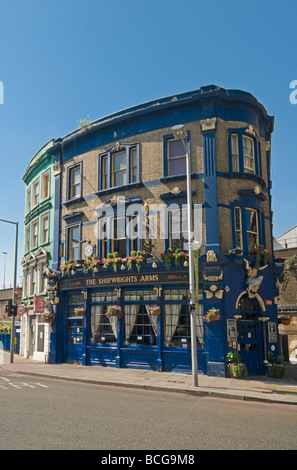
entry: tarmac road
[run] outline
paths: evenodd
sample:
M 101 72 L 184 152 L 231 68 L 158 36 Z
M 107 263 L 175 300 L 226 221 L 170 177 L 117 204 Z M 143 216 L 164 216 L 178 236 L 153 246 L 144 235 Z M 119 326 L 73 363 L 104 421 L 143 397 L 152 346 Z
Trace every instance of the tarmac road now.
M 171 392 L 122 388 L 96 384 L 78 383 L 20 374 L 0 369 L 0 399 L 1 403 L 0 422 L 0 449 L 5 450 L 107 450 L 183 450 L 221 450 L 296 449 L 297 435 L 297 405 L 261 403 L 187 395 Z

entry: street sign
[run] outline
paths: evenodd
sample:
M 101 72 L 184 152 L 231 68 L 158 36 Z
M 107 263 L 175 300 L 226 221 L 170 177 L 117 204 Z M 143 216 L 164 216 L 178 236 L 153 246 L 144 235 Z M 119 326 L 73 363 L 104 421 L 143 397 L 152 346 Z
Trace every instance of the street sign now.
M 44 312 L 45 305 L 44 304 L 44 297 L 42 296 L 34 296 L 33 299 L 33 309 L 35 314 L 42 313 Z
M 18 306 L 17 310 L 17 314 L 20 315 L 24 314 L 26 312 L 26 308 L 24 306 L 20 305 L 21 306 Z
M 19 295 L 19 289 L 17 286 L 14 290 L 14 295 L 16 299 Z

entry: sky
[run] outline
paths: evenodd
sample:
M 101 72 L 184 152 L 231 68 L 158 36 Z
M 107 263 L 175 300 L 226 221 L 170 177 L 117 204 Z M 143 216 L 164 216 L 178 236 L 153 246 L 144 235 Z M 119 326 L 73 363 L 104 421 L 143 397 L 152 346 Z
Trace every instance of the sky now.
M 3 85 L 4 99 L 2 103 L 0 90 L 0 219 L 18 222 L 18 282 L 22 275 L 20 263 L 23 255 L 25 187 L 22 177 L 31 158 L 49 139 L 61 137 L 79 127 L 79 121 L 87 117 L 95 120 L 120 110 L 152 100 L 197 89 L 204 85 L 213 84 L 229 89 L 239 89 L 252 93 L 275 119 L 275 127 L 271 143 L 272 166 L 272 206 L 274 213 L 274 237 L 297 225 L 295 187 L 296 189 L 297 105 L 290 101 L 290 83 L 297 79 L 296 23 L 297 13 L 297 0 L 179 0 L 0 0 L 0 81 Z M 0 289 L 5 279 L 5 285 L 13 284 L 15 225 L 0 221 Z

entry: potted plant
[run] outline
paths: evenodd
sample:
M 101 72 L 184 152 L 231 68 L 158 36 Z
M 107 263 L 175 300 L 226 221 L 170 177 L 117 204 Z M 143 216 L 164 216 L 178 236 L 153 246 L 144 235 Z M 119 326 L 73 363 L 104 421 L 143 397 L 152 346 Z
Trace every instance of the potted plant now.
M 150 314 L 154 316 L 159 316 L 161 312 L 161 308 L 158 306 L 152 306 L 154 307 L 150 307 Z
M 64 262 L 60 267 L 60 268 L 62 272 L 62 276 L 64 276 L 66 274 L 75 274 L 75 267 L 74 260 L 72 259 L 69 260 Z
M 46 312 L 41 315 L 41 320 L 46 323 L 53 323 L 55 320 L 55 315 L 53 315 L 53 314 L 49 312 Z
M 215 308 L 216 307 L 211 307 L 213 308 L 209 309 L 204 317 L 205 321 L 209 323 L 210 322 L 219 321 L 221 318 L 221 314 L 220 310 Z
M 289 325 L 291 321 L 292 315 L 280 315 L 278 318 L 280 323 L 284 325 Z
M 108 306 L 106 313 L 106 315 L 110 318 L 114 316 L 118 317 L 116 318 L 121 318 L 122 314 L 122 311 L 120 306 L 118 305 L 111 305 L 113 306 Z
M 89 256 L 83 263 L 83 268 L 84 272 L 88 272 L 90 270 L 94 272 L 92 273 L 95 273 L 99 271 L 100 266 L 104 265 L 103 264 L 101 260 L 95 256 Z
M 271 351 L 267 351 L 268 367 L 268 377 L 272 378 L 276 378 L 279 379 L 285 376 L 286 372 L 286 371 L 283 361 L 284 363 L 284 357 L 283 355 L 279 355 L 275 356 Z
M 233 350 L 228 353 L 226 357 L 228 369 L 228 376 L 232 378 L 243 378 L 243 377 L 248 374 L 246 365 L 242 362 L 241 358 L 237 351 Z
M 172 249 L 170 248 L 168 248 L 167 251 L 167 253 L 163 253 L 162 252 L 161 257 L 165 264 L 166 268 L 166 269 L 170 269 L 170 268 L 172 264 L 173 259 L 174 261 L 174 254 Z
M 85 313 L 85 308 L 83 306 L 79 306 L 79 307 L 74 308 L 74 313 L 78 316 L 83 316 Z

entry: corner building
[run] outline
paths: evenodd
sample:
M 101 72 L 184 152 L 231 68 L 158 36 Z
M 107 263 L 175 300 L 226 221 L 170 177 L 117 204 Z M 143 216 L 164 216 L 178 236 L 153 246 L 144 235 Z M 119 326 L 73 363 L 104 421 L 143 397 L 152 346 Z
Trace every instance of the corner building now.
M 266 373 L 267 350 L 278 352 L 277 306 L 278 284 L 282 268 L 274 263 L 272 239 L 271 184 L 270 174 L 271 154 L 270 144 L 274 120 L 250 93 L 209 85 L 194 91 L 153 101 L 124 110 L 93 122 L 55 141 L 50 151 L 55 161 L 55 200 L 59 201 L 54 210 L 55 230 L 53 248 L 53 271 L 48 280 L 56 299 L 52 306 L 57 319 L 52 325 L 50 362 L 78 361 L 85 365 L 99 365 L 128 368 L 150 368 L 162 371 L 177 371 L 191 373 L 191 344 L 189 302 L 189 277 L 187 256 L 173 257 L 175 250 L 185 251 L 185 235 L 178 221 L 187 202 L 186 149 L 190 156 L 190 174 L 194 222 L 198 221 L 199 249 L 195 253 L 195 293 L 198 370 L 204 374 L 225 376 L 227 351 L 237 349 L 250 375 Z M 185 146 L 180 138 L 174 137 L 172 127 L 183 123 L 186 133 Z M 211 308 L 219 310 L 220 320 L 207 322 L 204 317 Z M 121 308 L 122 318 L 106 316 L 107 308 L 114 305 Z M 144 259 L 140 266 L 126 257 L 141 251 Z M 160 316 L 152 315 L 152 306 L 160 306 Z M 81 317 L 75 309 L 82 305 L 85 310 Z M 134 227 L 128 236 L 127 227 Z M 144 212 L 139 216 L 139 206 Z

